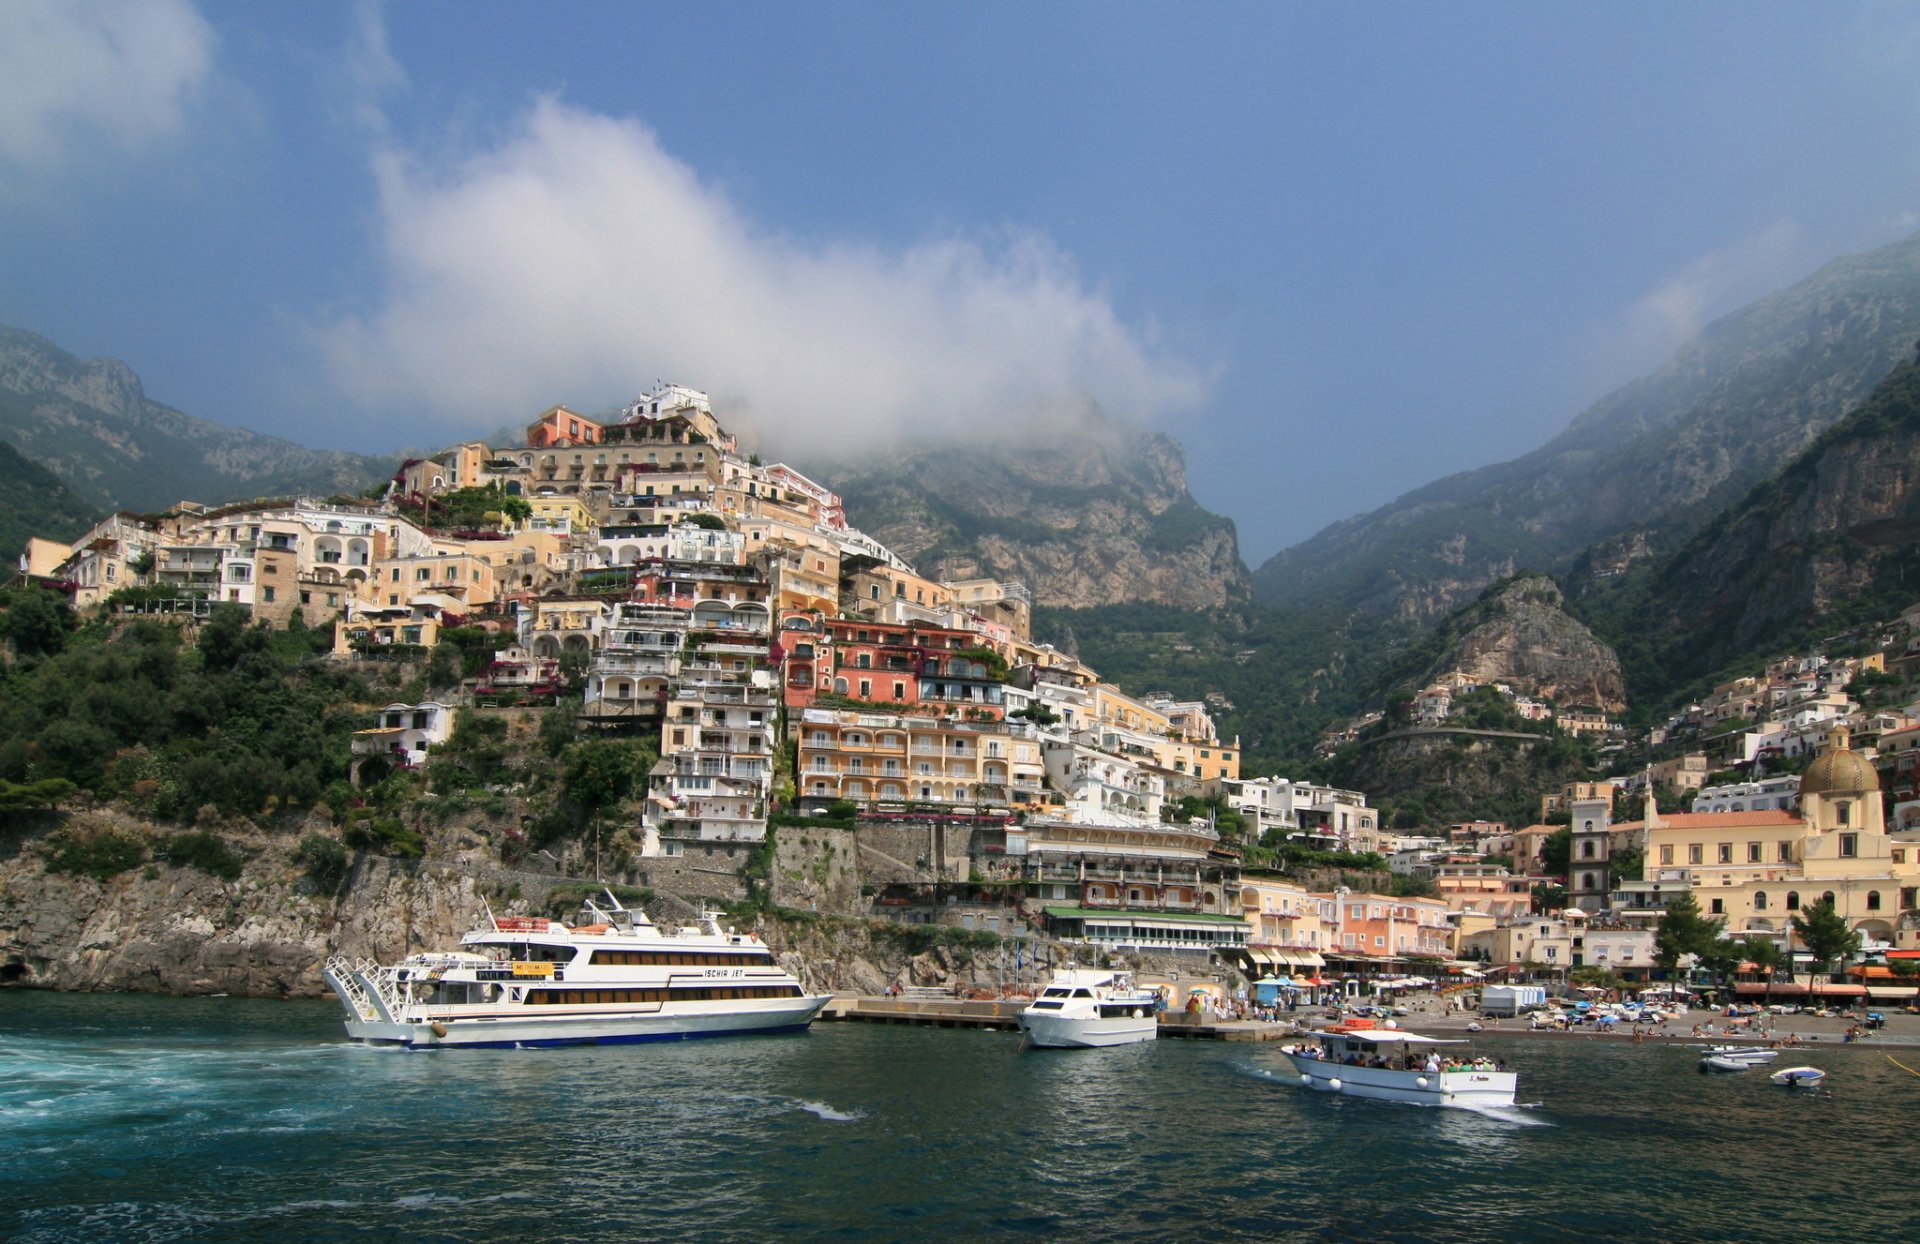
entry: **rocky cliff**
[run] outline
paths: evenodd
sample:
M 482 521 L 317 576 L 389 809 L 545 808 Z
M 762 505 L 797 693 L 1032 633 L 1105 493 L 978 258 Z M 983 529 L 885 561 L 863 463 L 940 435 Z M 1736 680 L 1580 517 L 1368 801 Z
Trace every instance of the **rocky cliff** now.
M 1627 706 L 1622 666 L 1615 652 L 1566 611 L 1565 598 L 1557 583 L 1542 574 L 1518 577 L 1491 592 L 1469 616 L 1471 627 L 1452 642 L 1427 677 L 1455 670 L 1476 676 L 1486 683 L 1506 683 L 1549 699 L 1557 705 L 1593 705 L 1615 713 Z
M 120 360 L 80 360 L 35 334 L 0 326 L 0 435 L 28 458 L 46 467 L 99 512 L 122 508 L 160 510 L 186 497 L 212 503 L 256 496 L 356 492 L 387 473 L 387 463 L 356 454 L 308 449 L 290 442 L 193 417 L 147 398 L 139 377 Z
M 1625 599 L 1609 613 L 1612 626 L 1644 647 L 1649 680 L 1670 686 L 1707 675 L 1730 659 L 1824 636 L 1852 622 L 1894 618 L 1920 594 L 1920 353 L 1889 375 L 1866 402 L 1775 476 L 1756 488 L 1673 553 L 1622 586 L 1595 585 Z
M 1658 371 L 1602 399 L 1544 447 L 1511 461 L 1439 480 L 1367 515 L 1345 520 L 1269 560 L 1253 576 L 1261 600 L 1339 604 L 1421 620 L 1433 619 L 1516 567 L 1563 570 L 1589 545 L 1638 527 L 1670 547 L 1781 466 L 1862 401 L 1920 337 L 1920 234 L 1872 253 L 1838 259 L 1801 283 L 1718 320 Z
M 1188 493 L 1183 451 L 1166 435 L 1121 427 L 1090 412 L 1070 433 L 1027 442 L 1015 440 L 922 446 L 862 461 L 827 464 L 813 468 L 845 497 L 850 522 L 876 537 L 926 574 L 950 580 L 980 577 L 1023 581 L 1041 606 L 1080 608 L 1151 601 L 1198 610 L 1247 601 L 1251 590 L 1232 522 L 1202 509 Z

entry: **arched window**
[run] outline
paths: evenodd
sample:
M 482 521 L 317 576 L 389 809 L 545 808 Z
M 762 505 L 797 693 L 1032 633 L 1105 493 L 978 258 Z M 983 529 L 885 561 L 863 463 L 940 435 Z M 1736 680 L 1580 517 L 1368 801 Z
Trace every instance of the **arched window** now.
M 1755 892 L 1753 899 L 1753 907 L 1755 911 L 1763 911 L 1767 909 L 1768 898 L 1766 892 Z
M 1594 822 L 1590 819 L 1584 822 L 1583 827 L 1583 831 L 1589 833 L 1594 832 Z
M 1790 911 L 1794 911 L 1799 909 L 1799 897 L 1797 892 L 1789 891 L 1786 897 L 1785 904 L 1786 909 Z
M 1582 858 L 1587 859 L 1591 859 L 1595 857 L 1595 844 L 1590 840 L 1582 842 Z
M 1880 893 L 1877 891 L 1869 891 L 1866 896 L 1866 910 L 1871 911 L 1879 911 L 1881 908 L 1881 900 Z
M 1833 892 L 1829 891 L 1823 893 L 1821 902 L 1831 906 L 1835 905 L 1835 896 Z

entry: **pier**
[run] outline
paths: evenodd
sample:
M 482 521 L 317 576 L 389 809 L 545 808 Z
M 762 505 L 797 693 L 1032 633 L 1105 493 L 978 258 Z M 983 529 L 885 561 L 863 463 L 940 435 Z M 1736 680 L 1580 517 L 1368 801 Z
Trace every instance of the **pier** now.
M 901 996 L 837 995 L 819 1014 L 820 1021 L 847 1021 L 927 1027 L 972 1028 L 1006 1031 L 1018 1031 L 1017 1015 L 1028 1003 L 1028 999 L 967 1000 L 954 997 L 943 990 L 909 990 Z M 1159 1017 L 1158 1037 L 1232 1041 L 1266 1041 L 1284 1039 L 1296 1033 L 1291 1024 L 1246 1020 L 1233 1021 L 1170 1012 Z

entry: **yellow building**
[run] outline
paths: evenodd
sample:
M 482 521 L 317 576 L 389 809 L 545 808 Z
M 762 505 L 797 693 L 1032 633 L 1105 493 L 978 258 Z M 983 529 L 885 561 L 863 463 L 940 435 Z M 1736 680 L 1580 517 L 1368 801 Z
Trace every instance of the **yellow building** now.
M 1799 815 L 1784 810 L 1660 815 L 1647 822 L 1615 828 L 1643 830 L 1646 842 L 1645 882 L 1681 882 L 1690 888 L 1704 915 L 1725 920 L 1728 935 L 1786 935 L 1793 916 L 1829 897 L 1840 915 L 1866 939 L 1908 948 L 1920 944 L 1912 924 L 1920 906 L 1920 834 L 1889 834 L 1885 829 L 1879 777 L 1871 761 L 1847 748 L 1847 732 L 1837 729 L 1801 778 Z
M 1262 972 L 1270 970 L 1317 969 L 1325 965 L 1321 952 L 1329 947 L 1333 922 L 1332 897 L 1312 894 L 1303 886 L 1280 880 L 1242 878 L 1240 886 L 1240 906 L 1248 926 L 1247 951 L 1252 969 Z

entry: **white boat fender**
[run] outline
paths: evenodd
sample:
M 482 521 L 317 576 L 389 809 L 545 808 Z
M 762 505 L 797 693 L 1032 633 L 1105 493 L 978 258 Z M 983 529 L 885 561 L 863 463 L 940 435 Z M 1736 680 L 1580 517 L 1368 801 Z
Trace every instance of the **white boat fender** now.
M 1329 1088 L 1335 1091 L 1341 1090 L 1343 1086 L 1343 1082 L 1340 1078 L 1336 1077 L 1328 1080 L 1328 1084 Z
M 448 1030 L 446 1025 L 439 1021 L 435 1021 L 430 1024 L 430 1031 L 438 1038 L 442 1038 L 446 1037 Z
M 1418 1076 L 1415 1082 L 1417 1087 L 1424 1089 L 1430 1085 L 1427 1076 Z

